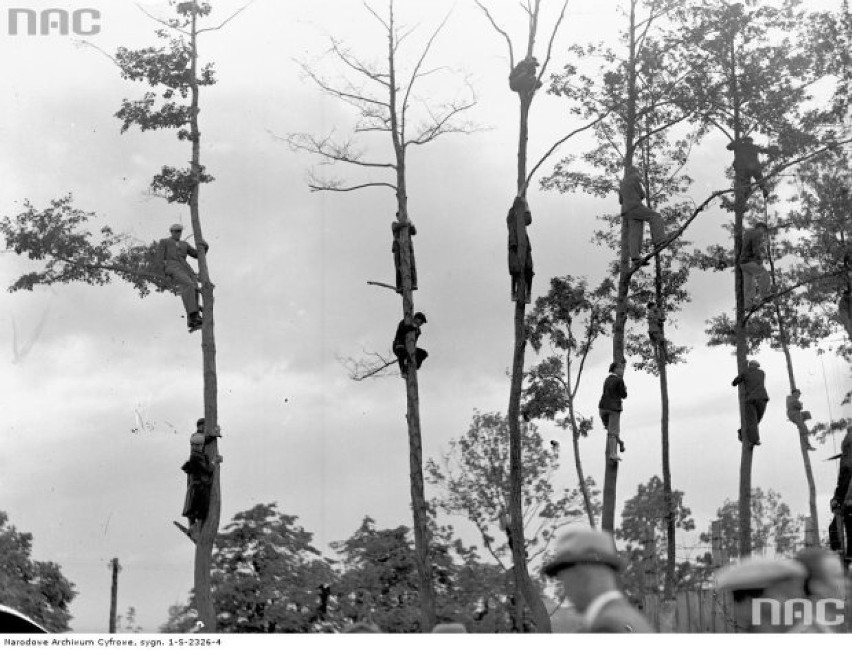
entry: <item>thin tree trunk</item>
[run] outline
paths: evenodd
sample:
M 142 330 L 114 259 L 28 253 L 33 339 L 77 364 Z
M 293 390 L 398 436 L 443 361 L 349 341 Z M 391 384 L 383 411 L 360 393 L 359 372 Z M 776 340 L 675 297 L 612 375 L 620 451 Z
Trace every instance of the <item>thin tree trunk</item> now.
M 806 545 L 818 545 L 819 520 L 816 499 L 816 487 L 808 451 L 809 441 L 809 431 L 803 419 L 798 422 L 793 423 L 796 427 L 799 440 L 808 488 L 809 502 L 809 508 L 813 531 L 816 531 L 816 539 L 806 537 Z M 777 298 L 774 303 L 775 314 L 779 329 L 778 339 L 784 355 L 791 395 L 797 388 L 789 343 L 789 337 Z M 776 275 L 772 251 L 770 246 L 768 256 L 773 292 L 776 286 Z
M 629 264 L 628 235 L 627 220 L 622 218 L 621 223 L 620 259 L 615 320 L 613 326 L 613 363 L 624 364 L 625 335 L 631 274 Z M 628 77 L 625 149 L 624 170 L 633 163 L 636 134 L 636 106 L 637 100 L 636 77 L 636 29 L 635 20 L 636 0 L 631 0 L 630 6 Z M 609 532 L 615 532 L 615 516 L 616 494 L 619 463 L 611 461 L 605 446 L 605 472 L 603 494 L 603 507 L 601 525 L 602 529 Z
M 734 205 L 735 217 L 734 231 L 735 245 L 735 298 L 736 302 L 735 323 L 735 338 L 737 369 L 737 375 L 743 374 L 747 366 L 747 342 L 744 321 L 745 312 L 743 275 L 739 263 L 742 248 L 743 226 L 746 204 L 745 189 L 739 172 L 735 167 L 735 201 Z M 745 383 L 740 383 L 738 388 L 741 434 L 741 454 L 739 496 L 739 553 L 742 558 L 751 556 L 751 492 L 753 447 L 749 442 L 746 427 Z M 734 137 L 737 142 L 742 134 L 734 38 L 730 42 L 730 83 L 734 116 Z
M 522 438 L 519 420 L 526 342 L 525 317 L 525 298 L 531 290 L 524 279 L 525 259 L 529 252 L 524 245 L 526 238 L 518 225 L 519 268 L 518 293 L 514 315 L 514 349 L 508 413 L 510 441 L 510 471 L 509 524 L 514 542 L 512 546 L 513 566 L 515 582 L 530 610 L 538 632 L 550 632 L 550 620 L 546 609 L 529 576 L 526 553 L 526 542 L 523 525 L 522 488 L 523 484 L 522 451 Z M 532 94 L 520 97 L 520 119 L 517 164 L 517 192 L 524 197 L 526 190 L 526 171 L 529 110 L 532 98 Z M 524 215 L 515 213 L 514 217 L 517 224 L 524 224 Z M 524 211 L 520 205 L 516 210 Z M 528 48 L 531 54 L 532 42 Z
M 114 634 L 117 630 L 117 606 L 118 584 L 118 573 L 120 569 L 119 565 L 118 558 L 113 558 L 110 563 L 112 575 L 111 584 L 110 610 L 109 619 L 109 633 Z
M 568 404 L 572 433 L 572 440 L 577 476 L 584 503 L 584 507 L 591 527 L 595 528 L 596 524 L 590 496 L 583 469 L 581 460 L 579 442 L 580 434 L 576 419 L 574 407 L 574 396 L 571 390 L 571 382 L 570 369 L 567 372 L 567 386 L 566 390 L 568 398 Z M 570 360 L 570 354 L 565 356 Z
M 197 0 L 193 0 L 193 10 L 191 22 L 191 104 L 190 119 L 192 150 L 191 168 L 193 181 L 189 206 L 192 225 L 198 251 L 199 274 L 203 304 L 202 344 L 205 426 L 206 432 L 216 432 L 218 425 L 218 398 L 214 325 L 214 286 L 211 281 L 204 248 L 200 243 L 204 241 L 199 210 L 199 198 L 201 173 L 200 150 L 201 136 L 198 123 L 199 105 L 199 89 L 197 81 Z M 213 546 L 218 532 L 221 507 L 220 473 L 218 465 L 215 461 L 218 455 L 218 439 L 214 438 L 212 442 L 205 446 L 205 451 L 215 466 L 208 513 L 196 541 L 194 579 L 194 594 L 196 610 L 206 633 L 216 632 L 216 614 L 212 598 L 210 578 Z
M 409 466 L 416 562 L 418 574 L 422 632 L 430 632 L 436 623 L 435 603 L 430 552 L 430 538 L 428 524 L 428 509 L 426 500 L 422 467 L 422 442 L 419 403 L 419 390 L 416 363 L 416 345 L 413 332 L 406 335 L 406 347 L 408 355 L 408 370 L 406 380 L 406 417 L 409 441 Z M 401 224 L 408 223 L 404 135 L 397 114 L 397 94 L 395 59 L 395 39 L 393 5 L 391 1 L 388 45 L 390 94 L 389 98 L 392 136 L 396 159 L 396 169 L 398 220 Z M 411 265 L 411 242 L 409 228 L 400 228 L 400 258 L 402 282 L 402 298 L 403 316 L 406 322 L 412 322 L 414 311 Z
M 656 353 L 661 399 L 661 432 L 662 466 L 664 497 L 666 508 L 666 525 L 667 553 L 666 570 L 664 586 L 664 600 L 670 600 L 674 598 L 676 574 L 676 535 L 675 506 L 672 491 L 669 436 L 670 410 L 667 370 L 667 360 L 665 330 L 665 323 L 661 323 L 661 330 L 662 342 L 660 348 Z M 657 304 L 663 305 L 662 278 L 661 262 L 658 256 L 655 261 L 656 270 L 655 289 Z

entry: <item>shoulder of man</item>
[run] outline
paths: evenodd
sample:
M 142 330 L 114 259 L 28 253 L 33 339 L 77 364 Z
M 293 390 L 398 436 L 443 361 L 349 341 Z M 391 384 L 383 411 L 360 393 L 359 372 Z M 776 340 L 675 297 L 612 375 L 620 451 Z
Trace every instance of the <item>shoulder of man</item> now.
M 592 625 L 591 632 L 608 633 L 652 633 L 653 629 L 640 612 L 623 599 L 618 599 L 606 605 Z

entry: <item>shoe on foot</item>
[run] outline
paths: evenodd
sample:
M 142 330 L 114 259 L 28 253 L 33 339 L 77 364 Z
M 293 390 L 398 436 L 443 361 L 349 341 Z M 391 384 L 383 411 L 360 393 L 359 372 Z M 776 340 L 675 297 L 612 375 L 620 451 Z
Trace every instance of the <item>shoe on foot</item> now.
M 625 452 L 625 446 L 623 442 L 619 438 L 618 443 L 620 452 L 623 453 Z

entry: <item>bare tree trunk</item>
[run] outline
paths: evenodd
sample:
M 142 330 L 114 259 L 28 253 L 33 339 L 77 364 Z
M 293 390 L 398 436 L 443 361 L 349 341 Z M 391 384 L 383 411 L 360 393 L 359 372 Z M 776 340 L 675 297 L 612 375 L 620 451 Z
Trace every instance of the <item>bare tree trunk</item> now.
M 661 323 L 661 331 L 662 341 L 656 353 L 661 399 L 661 432 L 662 466 L 664 497 L 666 506 L 666 528 L 667 550 L 666 572 L 664 586 L 664 600 L 670 600 L 674 598 L 676 575 L 676 534 L 675 507 L 672 491 L 669 436 L 670 410 L 667 371 L 667 361 L 665 327 L 665 323 Z M 661 260 L 657 257 L 655 261 L 656 270 L 655 289 L 657 304 L 663 305 Z
M 422 442 L 419 406 L 419 391 L 416 358 L 416 346 L 414 334 L 410 332 L 406 337 L 406 349 L 408 356 L 408 370 L 406 378 L 406 417 L 409 441 L 409 466 L 416 562 L 418 574 L 422 632 L 430 632 L 435 625 L 436 619 L 428 521 L 428 509 L 426 500 L 422 467 Z M 388 46 L 390 94 L 389 99 L 392 135 L 396 159 L 396 168 L 398 220 L 402 225 L 408 223 L 405 148 L 397 113 L 397 93 L 395 59 L 395 40 L 393 2 L 389 6 L 390 22 Z M 413 320 L 414 308 L 412 285 L 410 228 L 400 228 L 400 261 L 401 269 L 403 318 L 410 324 Z
M 198 251 L 199 274 L 203 304 L 202 344 L 205 428 L 209 432 L 216 432 L 218 425 L 218 398 L 214 325 L 214 286 L 211 281 L 204 248 L 199 208 L 199 195 L 201 174 L 200 149 L 201 136 L 198 123 L 199 105 L 199 89 L 197 81 L 197 0 L 193 0 L 193 11 L 191 23 L 191 84 L 190 139 L 192 143 L 192 153 L 191 168 L 193 181 L 189 207 L 192 225 Z M 194 579 L 194 595 L 197 612 L 206 632 L 213 634 L 216 630 L 216 614 L 212 598 L 210 578 L 213 547 L 218 530 L 221 507 L 220 473 L 218 465 L 215 461 L 218 455 L 218 441 L 215 437 L 212 442 L 205 446 L 205 452 L 214 464 L 214 474 L 208 513 L 196 541 Z
M 118 573 L 120 569 L 118 558 L 113 558 L 110 563 L 112 575 L 111 586 L 110 608 L 109 621 L 109 633 L 114 634 L 117 630 L 117 606 L 118 584 Z
M 814 478 L 808 450 L 809 444 L 809 432 L 805 421 L 801 419 L 794 423 L 796 427 L 800 445 L 808 488 L 810 517 L 811 517 L 811 533 L 806 535 L 806 545 L 818 545 L 819 520 L 816 499 L 816 491 Z M 775 317 L 779 328 L 778 339 L 784 354 L 791 394 L 797 389 L 789 342 L 789 337 L 777 298 L 774 302 Z M 773 255 L 770 245 L 768 257 L 773 291 L 776 291 L 776 276 Z
M 591 527 L 595 529 L 596 525 L 590 494 L 586 482 L 581 460 L 579 444 L 580 434 L 576 419 L 574 408 L 574 398 L 571 392 L 570 384 L 571 383 L 569 375 L 567 384 L 569 413 L 572 431 L 572 440 L 577 476 L 584 503 L 584 507 Z

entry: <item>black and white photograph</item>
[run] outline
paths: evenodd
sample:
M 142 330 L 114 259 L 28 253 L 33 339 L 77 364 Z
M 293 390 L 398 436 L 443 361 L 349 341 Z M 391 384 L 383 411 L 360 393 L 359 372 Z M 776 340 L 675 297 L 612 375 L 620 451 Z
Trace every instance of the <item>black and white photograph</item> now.
M 846 0 L 6 0 L 0 4 L 0 528 L 0 635 L 5 645 L 32 645 L 45 636 L 82 645 L 236 645 L 236 635 L 304 635 L 305 644 L 336 634 L 660 634 L 851 633 L 852 617 L 852 9 Z

